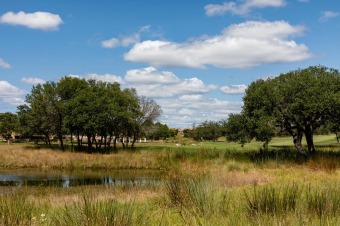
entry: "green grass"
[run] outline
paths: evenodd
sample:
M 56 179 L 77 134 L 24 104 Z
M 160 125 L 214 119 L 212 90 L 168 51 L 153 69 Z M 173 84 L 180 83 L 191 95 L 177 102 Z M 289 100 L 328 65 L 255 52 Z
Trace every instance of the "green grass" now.
M 0 225 L 203 225 L 340 225 L 340 152 L 338 146 L 333 146 L 333 137 L 329 136 L 315 136 L 315 142 L 318 148 L 317 154 L 305 162 L 297 162 L 297 154 L 291 142 L 291 138 L 275 138 L 267 151 L 260 151 L 261 143 L 253 142 L 242 148 L 239 144 L 223 142 L 206 142 L 177 146 L 173 143 L 140 143 L 135 150 L 102 155 L 68 152 L 25 146 L 15 144 L 11 146 L 2 145 L 0 149 L 0 163 L 9 168 L 32 166 L 40 170 L 56 169 L 52 166 L 63 165 L 64 169 L 71 165 L 75 169 L 101 167 L 110 172 L 117 168 L 134 167 L 139 170 L 149 168 L 165 170 L 163 183 L 158 185 L 109 187 L 99 186 L 85 186 L 65 189 L 54 187 L 39 187 L 5 188 L 0 191 Z
M 317 146 L 336 146 L 337 144 L 336 138 L 335 134 L 331 134 L 327 135 L 314 135 L 314 145 Z M 293 146 L 293 141 L 292 137 L 276 137 L 272 139 L 272 141 L 268 144 L 271 146 Z M 305 138 L 304 136 L 302 142 L 303 145 L 307 145 Z

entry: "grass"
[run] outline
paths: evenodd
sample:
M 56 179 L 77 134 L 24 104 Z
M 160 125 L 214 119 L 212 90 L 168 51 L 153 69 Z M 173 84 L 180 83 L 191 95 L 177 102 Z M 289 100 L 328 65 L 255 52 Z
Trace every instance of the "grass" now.
M 2 187 L 0 193 L 0 225 L 340 225 L 340 148 L 332 145 L 331 136 L 320 137 L 315 138 L 319 153 L 304 162 L 297 161 L 297 155 L 291 144 L 288 148 L 286 142 L 291 142 L 289 138 L 278 138 L 273 140 L 269 150 L 264 152 L 259 151 L 261 144 L 254 142 L 242 148 L 237 144 L 229 144 L 225 142 L 212 142 L 196 143 L 195 147 L 188 142 L 188 146 L 177 146 L 173 143 L 142 143 L 133 151 L 121 151 L 109 154 L 91 154 L 52 150 L 38 146 L 16 145 L 0 145 L 0 163 L 2 168 L 35 168 L 41 171 L 65 169 L 93 169 L 111 171 L 119 169 L 130 169 L 143 170 L 148 169 L 165 170 L 164 182 L 156 186 L 143 186 L 138 184 L 129 186 L 83 186 L 64 189 L 55 187 Z

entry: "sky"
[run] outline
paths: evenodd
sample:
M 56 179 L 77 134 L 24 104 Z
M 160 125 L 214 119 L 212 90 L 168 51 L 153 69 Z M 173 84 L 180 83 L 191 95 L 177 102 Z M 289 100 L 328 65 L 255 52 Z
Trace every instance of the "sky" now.
M 0 112 L 17 112 L 17 106 L 24 103 L 25 97 L 31 90 L 34 85 L 48 81 L 56 81 L 65 76 L 74 76 L 87 79 L 92 78 L 109 82 L 120 82 L 122 89 L 135 87 L 138 94 L 155 100 L 162 108 L 162 115 L 158 121 L 174 128 L 188 128 L 208 120 L 216 121 L 227 119 L 229 114 L 241 112 L 242 106 L 242 99 L 247 86 L 258 79 L 272 77 L 297 69 L 318 65 L 339 69 L 340 31 L 340 1 L 332 0 L 236 0 L 232 1 L 210 0 L 161 1 L 155 0 L 0 0 Z

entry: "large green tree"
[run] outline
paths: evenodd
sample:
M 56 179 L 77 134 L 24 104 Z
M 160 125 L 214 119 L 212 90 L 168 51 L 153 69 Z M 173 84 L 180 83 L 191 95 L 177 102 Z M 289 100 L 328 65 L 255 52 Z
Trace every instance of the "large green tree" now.
M 50 138 L 52 135 L 56 135 L 60 141 L 61 146 L 63 149 L 62 136 L 62 116 L 63 116 L 61 103 L 56 91 L 57 84 L 53 82 L 48 82 L 44 84 L 39 84 L 33 87 L 31 93 L 26 96 L 25 104 L 18 107 L 19 113 L 18 111 L 19 120 L 21 124 L 22 130 L 27 135 L 31 135 L 35 134 L 44 135 L 46 140 L 46 143 L 50 144 Z
M 15 114 L 8 112 L 4 113 L 0 113 L 0 131 L 1 135 L 7 139 L 10 139 L 13 132 L 19 132 L 19 125 L 18 116 Z
M 313 139 L 314 131 L 321 126 L 335 121 L 339 118 L 340 100 L 340 75 L 338 70 L 321 66 L 312 66 L 305 69 L 300 69 L 281 74 L 277 77 L 265 79 L 261 79 L 251 83 L 246 92 L 244 99 L 244 105 L 240 116 L 234 115 L 230 116 L 230 121 L 228 133 L 235 133 L 235 136 L 229 135 L 231 140 L 248 141 L 254 138 L 267 144 L 276 133 L 279 130 L 288 132 L 292 136 L 295 147 L 301 154 L 307 154 L 302 144 L 303 135 L 305 135 L 309 153 L 314 153 L 315 149 Z M 236 121 L 240 122 L 239 126 L 233 125 Z
M 124 137 L 126 142 L 133 138 L 131 147 L 148 124 L 153 122 L 159 116 L 161 112 L 160 106 L 156 104 L 153 100 L 142 97 L 138 97 L 136 90 L 132 88 L 121 90 L 119 83 L 111 83 L 93 80 L 93 79 L 88 80 L 72 77 L 63 77 L 57 82 L 48 82 L 44 84 L 39 84 L 33 87 L 31 93 L 26 96 L 26 104 L 18 106 L 18 114 L 23 134 L 30 135 L 36 134 L 45 136 L 47 143 L 50 143 L 50 137 L 56 134 L 63 149 L 63 138 L 66 134 L 76 135 L 78 142 L 78 148 L 82 149 L 83 136 L 87 137 L 87 150 L 92 152 L 95 145 L 95 150 L 100 150 L 103 143 L 106 149 L 111 143 L 113 137 L 114 139 L 114 148 L 118 137 Z M 73 139 L 71 139 L 72 143 L 73 148 Z

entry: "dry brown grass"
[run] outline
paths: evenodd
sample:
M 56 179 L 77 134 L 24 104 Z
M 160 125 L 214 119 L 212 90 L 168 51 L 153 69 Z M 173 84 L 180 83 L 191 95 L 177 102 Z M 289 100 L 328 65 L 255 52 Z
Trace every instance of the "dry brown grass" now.
M 273 179 L 273 176 L 268 171 L 256 168 L 250 163 L 249 164 L 239 163 L 239 167 L 235 170 L 230 168 L 230 166 L 227 161 L 226 163 L 222 162 L 214 164 L 210 163 L 206 164 L 198 164 L 187 162 L 185 162 L 180 165 L 181 171 L 187 174 L 197 176 L 201 176 L 206 175 L 210 177 L 215 181 L 217 186 L 223 188 L 227 187 L 229 188 L 233 187 L 237 187 L 249 185 L 270 183 Z
M 17 192 L 22 192 L 27 195 L 28 199 L 34 203 L 38 204 L 39 206 L 46 205 L 55 208 L 62 207 L 68 204 L 77 203 L 82 203 L 85 196 L 91 197 L 94 201 L 113 200 L 123 203 L 132 201 L 137 202 L 145 202 L 153 198 L 161 196 L 164 194 L 163 188 L 159 187 L 158 188 L 152 187 L 107 187 L 107 188 L 95 186 L 88 186 L 84 187 L 79 187 L 63 189 L 57 188 L 26 188 L 23 192 L 23 189 Z
M 38 148 L 33 146 L 17 145 L 0 145 L 0 167 L 5 168 L 38 168 L 61 169 L 146 169 L 159 168 L 158 160 L 158 155 L 144 152 L 129 152 L 123 151 L 113 154 L 93 154 L 70 152 L 66 151 L 66 152 L 44 148 Z

